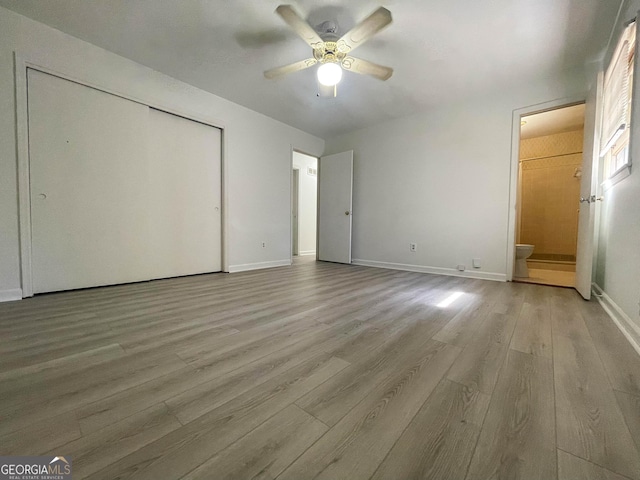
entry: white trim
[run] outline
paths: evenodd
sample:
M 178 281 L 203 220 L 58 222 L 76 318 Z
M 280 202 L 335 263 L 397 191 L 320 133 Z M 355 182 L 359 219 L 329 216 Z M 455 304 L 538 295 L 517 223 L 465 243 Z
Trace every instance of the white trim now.
M 221 231 L 221 245 L 222 265 L 221 263 L 222 272 L 229 272 L 229 250 L 226 246 L 230 245 L 229 210 L 230 205 L 229 196 L 229 190 L 227 187 L 229 184 L 229 170 L 226 165 L 226 159 L 228 154 L 227 129 L 219 127 L 221 131 Z
M 604 180 L 601 184 L 603 191 L 606 192 L 622 180 L 630 176 L 632 167 L 631 163 L 627 163 L 621 167 L 612 175 L 608 179 Z
M 16 115 L 17 131 L 18 203 L 21 277 L 22 297 L 33 297 L 32 271 L 31 238 L 30 195 L 29 151 L 28 140 L 28 114 L 27 91 L 27 68 L 28 62 L 16 53 L 15 58 Z
M 582 95 L 558 99 L 513 110 L 512 121 L 512 141 L 511 152 L 508 218 L 506 270 L 506 281 L 512 281 L 515 261 L 515 253 L 517 213 L 517 203 L 520 139 L 521 117 L 569 106 L 580 104 L 586 102 L 586 94 Z
M 292 264 L 293 262 L 294 253 L 293 250 L 293 189 L 293 180 L 294 176 L 293 171 L 294 167 L 294 153 L 296 150 L 294 146 L 290 143 L 290 166 L 289 170 L 290 174 L 289 187 L 289 197 L 290 201 L 289 210 L 290 217 L 289 228 L 289 246 L 290 260 Z
M 21 300 L 23 297 L 22 293 L 23 293 L 21 289 L 9 289 L 5 290 L 0 290 L 0 302 L 6 302 L 10 301 Z
M 234 273 L 246 271 L 278 267 L 287 266 L 291 266 L 292 262 L 289 258 L 284 260 L 270 261 L 265 262 L 251 263 L 247 264 L 233 265 L 229 266 L 229 273 Z
M 31 239 L 29 150 L 28 137 L 28 95 L 27 72 L 29 68 L 70 81 L 162 111 L 210 126 L 221 130 L 221 271 L 228 272 L 228 264 L 229 226 L 228 211 L 228 171 L 225 160 L 228 150 L 225 124 L 218 119 L 192 112 L 179 110 L 153 100 L 142 99 L 129 94 L 64 73 L 59 65 L 37 63 L 16 51 L 14 55 L 15 69 L 18 180 L 20 258 L 22 297 L 33 297 Z
M 310 250 L 308 251 L 300 251 L 298 255 L 299 256 L 307 256 L 316 255 L 316 250 Z
M 417 265 L 404 264 L 358 259 L 353 259 L 351 264 L 355 265 L 389 269 L 434 274 L 470 278 L 480 279 L 504 282 L 508 280 L 505 274 L 489 272 L 483 272 L 467 270 L 461 272 L 455 269 L 449 268 L 436 267 Z
M 290 209 L 291 213 L 290 249 L 292 261 L 294 256 L 300 255 L 300 208 L 300 168 L 293 163 L 293 155 L 296 152 L 292 151 L 292 163 L 290 189 L 291 203 Z M 298 202 L 295 207 L 295 211 L 297 215 L 297 219 L 294 220 L 294 199 Z M 294 231 L 297 231 L 297 238 L 295 242 L 293 240 L 293 235 Z M 296 170 L 297 172 L 297 183 L 293 181 L 296 179 Z M 294 251 L 294 242 L 296 246 L 296 251 Z
M 600 286 L 593 282 L 592 286 L 594 291 L 594 295 L 600 304 L 639 355 L 640 355 L 640 327 L 634 323 L 630 317 L 604 292 Z

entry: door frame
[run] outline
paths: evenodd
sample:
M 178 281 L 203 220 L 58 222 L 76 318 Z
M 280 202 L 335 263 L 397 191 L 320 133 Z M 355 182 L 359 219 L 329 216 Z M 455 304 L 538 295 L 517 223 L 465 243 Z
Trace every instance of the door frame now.
M 228 221 L 227 211 L 228 199 L 228 168 L 226 168 L 226 156 L 227 146 L 225 125 L 221 120 L 187 111 L 177 110 L 171 106 L 153 100 L 141 99 L 122 91 L 81 78 L 67 71 L 64 66 L 48 58 L 46 64 L 40 60 L 36 61 L 16 51 L 14 55 L 15 69 L 16 118 L 18 202 L 19 238 L 20 248 L 21 298 L 33 297 L 31 233 L 31 202 L 30 181 L 28 103 L 28 68 L 69 81 L 162 111 L 219 129 L 221 133 L 221 262 L 222 272 L 228 272 Z
M 574 105 L 586 103 L 587 95 L 585 94 L 561 98 L 550 101 L 524 107 L 513 110 L 512 117 L 512 137 L 510 171 L 508 214 L 507 245 L 506 260 L 506 281 L 513 281 L 515 261 L 516 230 L 518 218 L 519 198 L 518 180 L 519 172 L 520 140 L 521 117 L 553 110 Z
M 290 166 L 289 170 L 290 174 L 290 180 L 289 184 L 290 188 L 290 223 L 289 242 L 290 262 L 293 264 L 293 207 L 293 170 L 301 170 L 294 166 L 294 153 L 298 153 L 312 157 L 317 159 L 317 167 L 319 170 L 319 158 L 317 155 L 310 153 L 291 145 L 290 152 Z M 316 205 L 316 261 L 318 252 L 317 243 L 318 221 L 318 211 L 319 205 Z M 300 237 L 299 224 L 299 207 L 298 210 L 298 257 L 299 255 L 299 241 Z M 319 173 L 316 178 L 318 183 L 318 195 L 319 189 Z M 298 204 L 299 202 L 299 181 L 298 183 Z
M 299 248 L 300 234 L 299 208 L 300 200 L 299 202 L 300 184 L 300 169 L 294 166 L 292 170 L 292 196 L 291 200 L 292 224 L 292 233 L 291 237 L 292 247 L 291 252 L 292 256 L 299 256 L 300 246 Z

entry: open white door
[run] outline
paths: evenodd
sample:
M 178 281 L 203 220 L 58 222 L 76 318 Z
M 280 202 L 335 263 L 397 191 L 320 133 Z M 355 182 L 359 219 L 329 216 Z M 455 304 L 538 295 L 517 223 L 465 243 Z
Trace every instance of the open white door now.
M 595 235 L 594 229 L 596 210 L 596 203 L 598 184 L 598 171 L 600 143 L 601 107 L 600 102 L 603 80 L 603 75 L 599 73 L 596 88 L 592 90 L 585 103 L 585 128 L 581 184 L 580 191 L 581 198 L 579 218 L 576 266 L 576 290 L 588 301 L 591 296 L 592 275 Z
M 342 263 L 351 263 L 352 204 L 353 164 L 353 151 L 349 151 L 320 158 L 318 175 L 319 181 L 318 247 L 318 260 Z

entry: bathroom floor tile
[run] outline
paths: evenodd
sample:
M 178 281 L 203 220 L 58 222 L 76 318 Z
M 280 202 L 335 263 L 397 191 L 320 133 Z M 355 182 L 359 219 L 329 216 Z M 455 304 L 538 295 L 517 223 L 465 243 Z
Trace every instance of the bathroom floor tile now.
M 529 269 L 529 278 L 514 277 L 514 281 L 518 282 L 531 283 L 567 287 L 575 287 L 575 272 L 570 272 L 553 270 L 533 269 Z

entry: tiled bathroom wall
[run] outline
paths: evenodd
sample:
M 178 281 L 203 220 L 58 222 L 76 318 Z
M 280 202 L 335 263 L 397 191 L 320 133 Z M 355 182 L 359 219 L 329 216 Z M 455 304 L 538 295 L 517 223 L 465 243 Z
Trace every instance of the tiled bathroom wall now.
M 580 169 L 582 161 L 583 137 L 583 130 L 568 132 L 522 140 L 520 147 L 520 214 L 518 242 L 536 245 L 532 258 L 551 260 L 575 261 L 577 242 L 579 200 L 580 188 Z

